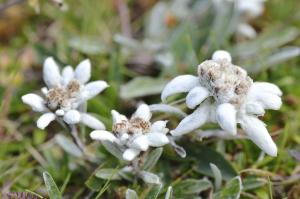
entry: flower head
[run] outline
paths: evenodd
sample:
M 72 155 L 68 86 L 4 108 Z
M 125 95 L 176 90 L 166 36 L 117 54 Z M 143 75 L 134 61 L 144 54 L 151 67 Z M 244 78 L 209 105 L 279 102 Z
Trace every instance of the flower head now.
M 227 132 L 233 135 L 237 135 L 237 122 L 252 141 L 268 154 L 275 157 L 277 153 L 277 148 L 267 130 L 264 123 L 256 117 L 264 115 L 266 109 L 278 110 L 282 103 L 281 98 L 282 92 L 276 85 L 264 82 L 253 82 L 244 69 L 231 63 L 231 57 L 229 53 L 225 51 L 216 51 L 213 55 L 211 60 L 205 61 L 198 66 L 198 76 L 184 75 L 177 77 L 167 84 L 162 93 L 162 100 L 165 101 L 168 96 L 178 93 L 187 92 L 186 101 L 187 106 L 195 111 L 181 121 L 177 128 L 170 132 L 175 136 L 183 135 L 190 132 L 198 128 L 207 122 L 216 122 Z
M 112 111 L 113 123 L 112 132 L 101 130 L 97 130 L 93 131 L 90 135 L 92 139 L 96 140 L 105 141 L 109 141 L 117 145 L 122 151 L 124 160 L 131 161 L 137 157 L 142 151 L 147 151 L 149 147 L 160 147 L 164 145 L 169 143 L 169 139 L 166 135 L 169 131 L 166 127 L 166 121 L 157 121 L 152 124 L 150 121 L 151 117 L 152 116 L 148 105 L 142 103 L 130 119 L 114 110 Z
M 33 110 L 44 114 L 37 120 L 37 126 L 43 130 L 52 121 L 58 118 L 62 118 L 68 124 L 75 124 L 81 122 L 90 127 L 96 129 L 105 129 L 104 124 L 94 117 L 89 114 L 80 111 L 81 106 L 88 100 L 94 97 L 109 86 L 105 81 L 96 81 L 88 83 L 91 75 L 91 65 L 89 60 L 84 60 L 76 67 L 75 72 L 71 66 L 67 66 L 63 68 L 62 73 L 52 57 L 50 57 L 45 60 L 43 67 L 43 78 L 47 87 L 42 88 L 43 97 L 32 93 L 22 96 L 22 101 L 32 107 Z

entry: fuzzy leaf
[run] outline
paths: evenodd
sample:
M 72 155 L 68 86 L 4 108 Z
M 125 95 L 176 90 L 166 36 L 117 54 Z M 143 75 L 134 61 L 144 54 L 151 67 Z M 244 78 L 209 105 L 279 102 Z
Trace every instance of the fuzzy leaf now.
M 150 172 L 145 171 L 141 171 L 140 173 L 140 177 L 142 178 L 144 182 L 151 184 L 160 184 L 160 179 L 157 175 Z
M 146 160 L 143 166 L 143 170 L 149 171 L 150 170 L 155 166 L 161 155 L 163 151 L 164 150 L 160 147 L 161 148 L 157 148 L 150 152 L 146 158 Z
M 61 199 L 62 197 L 60 192 L 51 175 L 47 172 L 43 172 L 43 176 L 46 188 L 49 195 L 50 199 Z
M 55 137 L 56 142 L 57 142 L 62 149 L 68 153 L 76 157 L 82 157 L 83 153 L 82 152 L 73 142 L 63 135 L 61 134 L 57 134 Z
M 124 99 L 129 99 L 146 96 L 157 94 L 161 92 L 168 81 L 164 79 L 159 78 L 145 77 L 137 77 L 132 80 L 121 87 L 120 96 Z
M 216 165 L 220 170 L 222 174 L 224 179 L 227 180 L 231 179 L 237 175 L 236 171 L 228 161 L 220 154 L 214 150 L 206 146 L 202 145 L 197 145 L 197 150 L 196 150 L 189 145 L 185 145 L 184 147 L 186 150 L 188 155 L 192 157 L 196 157 L 195 160 L 197 162 L 198 166 L 198 172 L 203 173 L 201 174 L 207 175 L 212 177 L 214 176 L 209 164 L 212 163 Z
M 147 194 L 144 198 L 145 199 L 157 199 L 158 196 L 162 188 L 162 184 L 156 184 L 158 185 L 153 185 L 150 189 Z
M 152 113 L 153 112 L 161 112 L 173 114 L 180 117 L 181 118 L 183 118 L 187 116 L 186 113 L 185 113 L 179 109 L 175 107 L 165 104 L 153 104 L 149 106 Z
M 241 191 L 242 191 L 242 184 L 240 176 L 237 176 L 229 181 L 223 189 L 219 192 L 215 194 L 214 195 L 214 199 L 239 199 Z
M 174 193 L 173 191 L 173 195 L 177 198 L 184 198 L 185 195 L 198 194 L 203 191 L 208 189 L 212 187 L 212 186 L 211 182 L 206 179 L 201 180 L 193 179 L 187 179 L 180 182 L 173 187 Z
M 138 199 L 138 195 L 137 194 L 134 190 L 128 189 L 127 188 L 126 195 L 126 199 Z
M 121 176 L 118 174 L 118 170 L 116 169 L 99 169 L 95 174 L 96 177 L 107 180 L 121 180 Z
M 105 149 L 120 160 L 123 160 L 122 155 L 123 153 L 122 152 L 115 144 L 108 141 L 102 141 L 102 143 Z

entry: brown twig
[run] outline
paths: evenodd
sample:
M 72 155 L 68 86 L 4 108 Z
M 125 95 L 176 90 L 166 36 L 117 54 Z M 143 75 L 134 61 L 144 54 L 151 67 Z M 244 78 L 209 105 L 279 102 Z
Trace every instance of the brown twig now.
M 121 24 L 122 34 L 127 37 L 131 38 L 132 36 L 131 28 L 130 23 L 130 16 L 128 7 L 125 1 L 123 0 L 115 0 L 117 7 Z

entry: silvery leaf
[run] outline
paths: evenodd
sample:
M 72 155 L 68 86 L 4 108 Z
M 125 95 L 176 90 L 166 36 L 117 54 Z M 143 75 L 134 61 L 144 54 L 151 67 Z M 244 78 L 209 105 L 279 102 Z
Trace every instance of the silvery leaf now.
M 141 171 L 139 174 L 140 178 L 144 180 L 143 181 L 146 183 L 153 184 L 160 184 L 160 178 L 155 174 L 145 171 Z

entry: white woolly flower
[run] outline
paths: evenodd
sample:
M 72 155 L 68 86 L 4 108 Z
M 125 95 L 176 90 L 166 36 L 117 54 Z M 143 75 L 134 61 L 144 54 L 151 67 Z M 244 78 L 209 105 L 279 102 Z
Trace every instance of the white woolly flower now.
M 150 120 L 152 115 L 148 105 L 142 103 L 135 112 L 130 119 L 114 110 L 112 112 L 113 123 L 112 132 L 101 130 L 96 130 L 90 133 L 90 137 L 95 140 L 105 141 L 109 141 L 116 144 L 123 152 L 123 159 L 127 161 L 131 161 L 137 157 L 142 151 L 147 151 L 149 147 L 160 147 L 170 142 L 166 134 L 169 131 L 166 127 L 166 121 L 157 121 L 151 124 Z
M 88 113 L 84 113 L 79 111 L 81 105 L 88 100 L 94 97 L 109 86 L 105 81 L 96 81 L 88 83 L 91 75 L 91 65 L 89 60 L 84 60 L 75 68 L 75 72 L 71 66 L 65 66 L 61 72 L 58 66 L 52 57 L 48 57 L 45 61 L 43 67 L 43 78 L 47 87 L 42 88 L 43 97 L 32 93 L 22 96 L 22 101 L 26 104 L 32 107 L 33 111 L 44 113 L 37 121 L 37 126 L 41 129 L 46 128 L 49 124 L 49 123 L 58 118 L 62 118 L 68 124 L 75 124 L 80 122 L 94 129 L 105 129 L 104 124 L 100 121 Z
M 257 118 L 265 114 L 265 109 L 278 110 L 282 104 L 281 98 L 282 92 L 276 85 L 265 82 L 255 82 L 248 76 L 246 71 L 240 67 L 232 64 L 230 54 L 225 51 L 217 51 L 212 55 L 213 59 L 205 61 L 198 66 L 198 76 L 188 75 L 182 75 L 175 78 L 166 85 L 161 95 L 162 101 L 166 101 L 168 96 L 178 93 L 187 92 L 186 101 L 186 105 L 190 108 L 195 110 L 194 112 L 183 119 L 179 124 L 176 129 L 172 130 L 171 134 L 175 136 L 179 136 L 190 132 L 198 128 L 207 122 L 214 122 L 219 124 L 221 128 L 231 135 L 237 135 L 237 122 L 252 141 L 265 152 L 272 156 L 277 156 L 277 148 L 266 128 L 264 123 Z
M 265 0 L 236 0 L 236 7 L 240 17 L 239 16 L 240 21 L 237 27 L 237 34 L 239 37 L 243 37 L 251 39 L 256 37 L 256 32 L 254 28 L 249 24 L 249 21 L 262 15 L 264 10 L 264 4 Z

